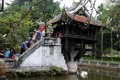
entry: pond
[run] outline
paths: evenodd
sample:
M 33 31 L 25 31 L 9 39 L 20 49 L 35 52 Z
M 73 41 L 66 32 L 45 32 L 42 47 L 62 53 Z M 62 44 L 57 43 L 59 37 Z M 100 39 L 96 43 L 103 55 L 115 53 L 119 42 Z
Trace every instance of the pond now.
M 115 71 L 102 69 L 93 68 L 85 67 L 80 67 L 78 71 L 78 75 L 69 75 L 65 76 L 67 75 L 63 76 L 57 76 L 53 77 L 47 76 L 33 77 L 16 78 L 18 77 L 11 78 L 8 78 L 8 80 L 120 80 L 120 72 L 119 71 Z

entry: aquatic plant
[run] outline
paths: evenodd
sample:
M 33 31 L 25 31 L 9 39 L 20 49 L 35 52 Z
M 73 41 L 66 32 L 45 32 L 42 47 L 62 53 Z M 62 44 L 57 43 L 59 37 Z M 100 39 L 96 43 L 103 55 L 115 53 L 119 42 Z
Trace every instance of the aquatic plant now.
M 53 76 L 61 74 L 64 72 L 63 68 L 60 68 L 55 66 L 51 66 L 49 70 L 48 69 L 48 74 L 51 76 Z

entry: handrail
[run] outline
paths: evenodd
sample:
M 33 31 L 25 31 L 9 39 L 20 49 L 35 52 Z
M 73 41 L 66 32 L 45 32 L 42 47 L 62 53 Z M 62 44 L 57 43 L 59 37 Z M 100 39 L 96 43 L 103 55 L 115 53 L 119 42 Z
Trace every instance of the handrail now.
M 19 62 L 20 63 L 21 63 L 31 54 L 37 49 L 41 46 L 43 39 L 42 37 L 41 40 L 38 41 L 29 48 L 20 56 L 18 60 Z

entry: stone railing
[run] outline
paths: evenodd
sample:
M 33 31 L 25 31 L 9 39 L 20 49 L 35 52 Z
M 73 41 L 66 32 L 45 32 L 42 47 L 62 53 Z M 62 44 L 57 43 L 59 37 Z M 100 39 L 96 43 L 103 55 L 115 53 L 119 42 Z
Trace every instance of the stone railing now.
M 104 68 L 115 69 L 120 69 L 120 63 L 114 62 L 102 62 L 104 61 L 99 62 L 92 60 L 93 61 L 84 60 L 80 60 L 79 63 L 79 65 L 82 65 L 91 66 Z
M 0 59 L 3 60 L 5 63 L 7 68 L 13 68 L 17 67 L 17 63 L 15 59 L 4 58 Z
M 27 50 L 20 56 L 18 60 L 19 62 L 20 63 L 21 63 L 31 54 L 42 45 L 42 40 L 39 41 L 34 44 Z
M 36 42 L 35 44 L 34 44 L 27 50 L 19 57 L 18 62 L 20 64 L 30 55 L 37 49 L 42 45 L 51 44 L 55 44 L 55 38 L 51 38 L 43 37 L 45 38 L 41 38 L 41 40 Z

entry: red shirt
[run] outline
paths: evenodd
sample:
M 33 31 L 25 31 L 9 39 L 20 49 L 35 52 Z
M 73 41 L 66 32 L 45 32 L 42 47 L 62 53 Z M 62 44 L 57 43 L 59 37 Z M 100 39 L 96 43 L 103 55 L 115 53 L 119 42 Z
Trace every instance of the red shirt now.
M 44 30 L 44 26 L 40 26 L 39 29 L 41 32 Z

